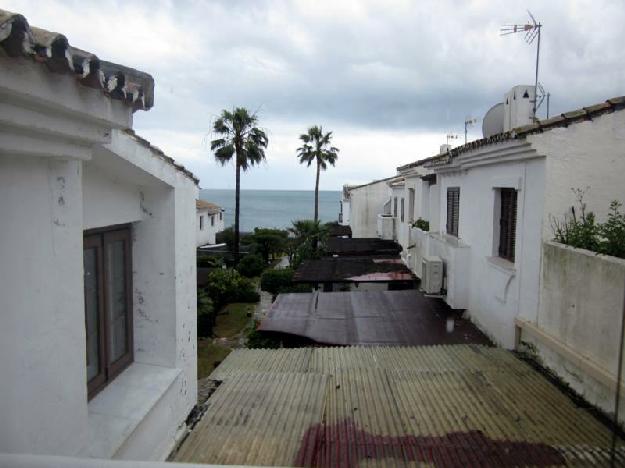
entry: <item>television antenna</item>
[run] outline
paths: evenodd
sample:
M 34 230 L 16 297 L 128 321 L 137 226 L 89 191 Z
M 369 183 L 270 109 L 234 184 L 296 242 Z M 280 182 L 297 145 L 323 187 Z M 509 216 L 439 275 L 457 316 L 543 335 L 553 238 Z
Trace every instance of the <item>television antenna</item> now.
M 450 143 L 450 139 L 451 140 L 459 139 L 459 136 L 457 134 L 449 133 L 446 135 L 447 145 L 451 144 Z
M 464 126 L 464 144 L 467 144 L 467 139 L 468 127 L 477 123 L 478 119 L 469 117 L 465 119 Z
M 520 33 L 525 33 L 525 38 L 526 43 L 531 45 L 537 39 L 535 74 L 535 93 L 532 112 L 534 120 L 536 120 L 536 112 L 539 105 L 538 100 L 539 85 L 538 80 L 539 66 L 540 48 L 542 24 L 536 20 L 530 11 L 527 11 L 531 21 L 524 24 L 513 24 L 505 25 L 500 28 L 500 35 L 502 36 Z M 544 91 L 541 100 L 541 104 L 544 97 Z

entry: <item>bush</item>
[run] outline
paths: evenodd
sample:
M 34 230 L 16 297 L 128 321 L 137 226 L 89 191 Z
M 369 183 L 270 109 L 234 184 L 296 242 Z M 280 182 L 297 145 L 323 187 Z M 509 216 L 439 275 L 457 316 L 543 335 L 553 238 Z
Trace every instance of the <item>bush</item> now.
M 255 327 L 247 336 L 246 347 L 251 349 L 266 348 L 276 349 L 281 347 L 281 342 L 277 339 L 272 336 L 258 331 Z
M 197 335 L 201 337 L 206 337 L 211 336 L 213 328 L 215 324 L 216 314 L 213 303 L 205 289 L 198 289 L 197 294 Z
M 208 280 L 206 288 L 207 292 L 215 307 L 218 310 L 225 305 L 232 302 L 259 302 L 259 297 L 254 284 L 250 279 L 242 277 L 239 272 L 233 269 L 211 271 L 208 276 Z
M 237 269 L 241 275 L 250 278 L 258 276 L 262 273 L 265 268 L 266 264 L 264 260 L 258 255 L 252 254 L 248 254 L 240 260 Z
M 586 205 L 583 201 L 584 191 L 577 188 L 574 192 L 577 198 L 579 215 L 576 211 L 575 207 L 571 207 L 571 214 L 563 220 L 552 218 L 551 222 L 555 241 L 567 245 L 625 259 L 625 214 L 619 212 L 622 204 L 615 200 L 610 203 L 610 212 L 605 223 L 596 223 L 594 212 L 586 212 Z
M 429 231 L 429 221 L 426 221 L 420 217 L 413 223 L 413 227 L 419 228 L 423 231 Z
M 292 286 L 293 270 L 289 268 L 283 269 L 274 269 L 268 270 L 262 274 L 260 284 L 262 290 L 270 293 L 275 296 L 281 292 L 283 288 Z

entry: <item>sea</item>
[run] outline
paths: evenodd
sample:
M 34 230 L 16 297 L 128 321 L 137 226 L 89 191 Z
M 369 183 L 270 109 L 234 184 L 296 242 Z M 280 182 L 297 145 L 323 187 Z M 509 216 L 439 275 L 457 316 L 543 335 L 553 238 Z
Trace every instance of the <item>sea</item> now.
M 294 220 L 307 219 L 314 219 L 314 191 L 272 190 L 241 190 L 241 204 L 240 227 L 241 232 L 252 232 L 255 227 L 275 228 L 284 229 L 291 226 Z M 201 189 L 200 198 L 214 203 L 225 209 L 225 227 L 234 225 L 235 189 Z M 322 222 L 337 221 L 340 210 L 340 191 L 319 191 L 319 217 Z

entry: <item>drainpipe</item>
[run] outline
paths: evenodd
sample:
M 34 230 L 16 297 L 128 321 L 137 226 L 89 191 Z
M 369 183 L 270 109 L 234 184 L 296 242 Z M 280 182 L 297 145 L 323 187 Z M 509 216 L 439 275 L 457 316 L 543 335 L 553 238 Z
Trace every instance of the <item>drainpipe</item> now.
M 614 424 L 612 436 L 611 450 L 610 467 L 616 467 L 615 460 L 617 436 L 617 430 L 619 426 L 619 418 L 618 420 L 620 401 L 620 395 L 623 361 L 623 347 L 625 335 L 625 282 L 624 284 L 623 307 L 621 321 L 621 330 L 618 354 L 618 363 L 615 398 L 615 406 L 613 424 Z

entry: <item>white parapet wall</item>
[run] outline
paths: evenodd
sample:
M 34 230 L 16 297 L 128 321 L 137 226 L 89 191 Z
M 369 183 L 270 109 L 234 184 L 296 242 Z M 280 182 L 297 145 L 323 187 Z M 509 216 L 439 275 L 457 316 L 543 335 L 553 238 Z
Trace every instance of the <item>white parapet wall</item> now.
M 619 349 L 625 290 L 625 260 L 602 255 L 552 242 L 544 242 L 543 249 L 539 313 L 536 322 L 517 320 L 520 331 L 520 346 L 533 351 L 544 366 L 552 370 L 565 382 L 592 404 L 609 413 L 613 413 L 614 408 Z M 621 379 L 621 408 L 625 408 L 625 380 Z M 625 410 L 618 416 L 621 423 L 625 423 Z

